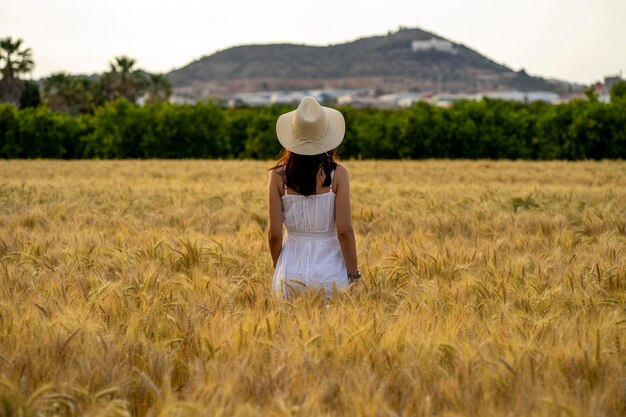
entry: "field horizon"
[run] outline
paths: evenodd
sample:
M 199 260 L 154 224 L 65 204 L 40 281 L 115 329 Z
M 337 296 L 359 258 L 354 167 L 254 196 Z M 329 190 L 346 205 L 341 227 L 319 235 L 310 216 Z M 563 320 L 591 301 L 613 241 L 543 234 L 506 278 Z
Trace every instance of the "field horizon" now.
M 505 415 L 618 417 L 626 414 L 626 161 L 495 161 L 491 160 L 343 161 L 350 173 L 353 219 L 363 280 L 359 286 L 326 300 L 314 290 L 286 302 L 271 294 L 272 265 L 266 242 L 266 174 L 273 161 L 199 160 L 0 160 L 0 416 L 500 416 Z

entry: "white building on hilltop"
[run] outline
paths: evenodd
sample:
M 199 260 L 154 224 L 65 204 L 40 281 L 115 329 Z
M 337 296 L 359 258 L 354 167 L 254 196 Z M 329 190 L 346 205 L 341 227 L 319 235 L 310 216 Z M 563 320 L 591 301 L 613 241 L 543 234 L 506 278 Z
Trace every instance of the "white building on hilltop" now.
M 452 42 L 445 40 L 432 38 L 429 40 L 413 40 L 411 46 L 412 52 L 426 51 L 433 50 L 450 53 L 457 53 Z

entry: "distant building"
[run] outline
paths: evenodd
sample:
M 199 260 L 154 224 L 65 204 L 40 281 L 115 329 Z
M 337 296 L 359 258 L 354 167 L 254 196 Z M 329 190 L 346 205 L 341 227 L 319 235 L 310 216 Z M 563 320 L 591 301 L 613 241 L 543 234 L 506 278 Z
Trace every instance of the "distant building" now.
M 610 102 L 610 93 L 612 86 L 619 82 L 623 80 L 621 76 L 621 71 L 619 75 L 611 76 L 604 76 L 604 82 L 597 82 L 591 85 L 591 86 L 595 91 L 598 97 L 599 101 L 604 102 Z
M 532 92 L 527 92 L 525 100 L 526 102 L 530 102 L 543 101 L 543 102 L 555 104 L 561 102 L 561 97 L 557 94 L 552 92 L 540 91 L 534 91 Z
M 253 92 L 251 93 L 239 93 L 231 96 L 228 102 L 228 107 L 235 107 L 243 105 L 250 106 L 268 106 L 272 104 L 272 92 Z
M 494 91 L 490 92 L 481 93 L 480 96 L 487 98 L 505 100 L 519 102 L 525 102 L 525 93 L 520 91 Z
M 301 101 L 305 96 L 310 95 L 305 91 L 282 91 L 271 94 L 270 99 L 271 103 L 276 104 L 288 104 L 297 103 Z M 315 98 L 318 99 L 318 97 Z
M 428 92 L 420 93 L 408 91 L 401 91 L 377 96 L 373 90 L 341 89 L 324 89 L 320 90 L 272 91 L 239 93 L 232 96 L 227 100 L 230 107 L 247 106 L 268 106 L 274 104 L 296 105 L 306 96 L 313 96 L 320 102 L 331 103 L 328 105 L 347 105 L 359 108 L 367 107 L 392 109 L 409 107 L 421 100 L 442 107 L 448 107 L 459 101 L 466 100 L 474 101 L 486 98 L 497 99 L 528 103 L 540 101 L 553 104 L 563 102 L 564 98 L 555 93 L 547 91 L 498 91 L 475 93 L 436 93 Z
M 353 94 L 337 97 L 337 105 L 348 105 L 359 108 L 367 107 L 384 108 L 391 108 L 396 106 L 392 103 L 387 101 L 382 100 L 376 96 Z
M 429 40 L 413 40 L 411 46 L 412 51 L 415 52 L 434 50 L 444 52 L 451 53 L 455 53 L 456 51 L 453 44 L 450 41 L 433 38 Z
M 150 96 L 146 93 L 143 94 L 143 95 L 139 97 L 135 100 L 135 104 L 139 106 L 145 106 L 149 97 Z
M 176 104 L 180 105 L 184 104 L 188 104 L 192 105 L 196 103 L 196 100 L 192 99 L 192 98 L 176 95 L 172 95 L 168 101 L 172 104 Z
M 460 101 L 465 100 L 479 100 L 481 97 L 475 94 L 457 93 L 441 93 L 433 96 L 429 99 L 430 103 L 436 105 L 440 107 L 448 107 L 453 104 Z
M 621 74 L 620 75 L 614 76 L 605 76 L 604 79 L 604 88 L 609 92 L 613 85 L 621 81 L 622 81 Z
M 480 96 L 494 99 L 498 99 L 519 102 L 533 102 L 542 101 L 548 103 L 557 103 L 561 101 L 561 97 L 557 94 L 552 92 L 540 91 L 525 92 L 519 91 L 497 91 L 493 92 L 480 93 Z
M 385 103 L 389 103 L 392 107 L 409 107 L 423 98 L 421 94 L 407 91 L 404 92 L 400 92 L 383 95 L 379 97 L 379 100 Z
M 372 91 L 366 90 L 331 88 L 330 89 L 316 90 L 310 90 L 308 94 L 318 99 L 319 102 L 325 101 L 335 101 L 344 96 L 361 94 L 370 95 L 374 93 Z
M 308 90 L 286 91 L 275 91 L 247 92 L 234 94 L 227 98 L 228 107 L 249 106 L 268 106 L 274 104 L 291 104 L 296 105 L 306 96 L 312 96 L 321 103 L 331 103 L 333 104 L 343 97 L 345 102 L 346 97 L 357 96 L 361 94 L 368 95 L 374 94 L 367 90 L 345 89 L 325 89 L 323 90 Z

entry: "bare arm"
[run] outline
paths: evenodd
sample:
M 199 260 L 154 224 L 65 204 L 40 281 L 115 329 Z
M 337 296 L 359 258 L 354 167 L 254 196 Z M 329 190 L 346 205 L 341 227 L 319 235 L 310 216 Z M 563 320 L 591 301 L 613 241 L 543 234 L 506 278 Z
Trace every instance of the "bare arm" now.
M 281 183 L 281 176 L 274 171 L 270 171 L 268 185 L 268 240 L 270 252 L 273 262 L 275 268 L 282 248 L 283 238 L 282 234 L 283 230 L 282 221 L 282 203 L 280 191 Z
M 358 267 L 355 237 L 351 218 L 350 191 L 349 178 L 347 169 L 343 165 L 338 165 L 335 173 L 336 183 L 336 189 L 335 214 L 338 238 L 343 256 L 349 274 L 356 274 Z

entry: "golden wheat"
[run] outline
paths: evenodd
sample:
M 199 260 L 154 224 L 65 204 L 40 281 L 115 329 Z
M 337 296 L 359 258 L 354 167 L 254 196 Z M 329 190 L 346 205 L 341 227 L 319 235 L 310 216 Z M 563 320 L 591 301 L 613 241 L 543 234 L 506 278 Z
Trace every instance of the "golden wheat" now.
M 257 416 L 496 416 L 511 415 L 626 416 L 626 162 L 531 162 L 449 161 L 345 162 L 351 172 L 354 223 L 363 278 L 361 286 L 327 301 L 314 290 L 287 302 L 271 295 L 272 268 L 265 241 L 267 162 L 211 161 L 0 161 L 0 416 Z

